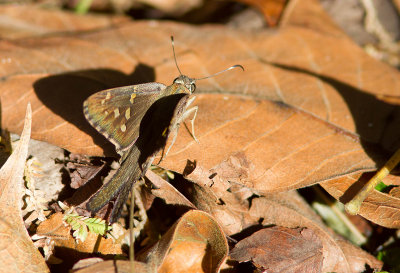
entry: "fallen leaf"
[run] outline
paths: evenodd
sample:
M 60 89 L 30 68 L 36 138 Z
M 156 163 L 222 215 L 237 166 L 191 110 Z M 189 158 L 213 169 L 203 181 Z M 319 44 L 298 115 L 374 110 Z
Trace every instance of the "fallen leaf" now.
M 22 198 L 24 194 L 24 183 L 23 176 L 26 159 L 28 155 L 28 145 L 31 131 L 32 115 L 32 111 L 29 103 L 26 109 L 26 116 L 24 122 L 24 127 L 18 145 L 6 162 L 0 170 L 0 213 L 1 217 L 0 226 L 1 239 L 0 252 L 0 263 L 4 272 L 50 272 L 43 257 L 33 244 L 23 222 L 21 209 L 22 205 Z
M 269 26 L 276 26 L 278 21 L 281 16 L 282 12 L 283 12 L 286 1 L 282 0 L 271 0 L 267 1 L 253 0 L 241 0 L 241 2 L 254 6 L 262 12 Z
M 264 226 L 275 225 L 291 228 L 295 228 L 302 227 L 311 229 L 317 235 L 321 241 L 323 246 L 323 257 L 322 272 L 363 272 L 366 264 L 378 270 L 382 267 L 382 263 L 371 255 L 350 243 L 334 233 L 326 227 L 316 214 L 310 209 L 308 205 L 296 192 L 292 191 L 293 192 L 279 193 L 263 197 L 252 199 L 252 205 L 250 209 L 250 214 Z
M 186 195 L 189 199 L 197 208 L 210 214 L 214 217 L 227 235 L 231 235 L 239 232 L 249 226 L 259 224 L 248 217 L 249 204 L 249 200 L 242 200 L 236 196 L 236 192 L 233 194 L 227 191 L 224 195 L 218 196 L 214 191 L 214 187 L 210 188 L 196 184 L 186 185 L 188 194 Z
M 59 32 L 66 32 L 87 31 L 111 26 L 118 23 L 127 22 L 130 18 L 122 16 L 104 16 L 88 15 L 82 16 L 77 14 L 64 12 L 65 11 L 54 9 L 45 9 L 37 5 L 24 5 L 0 5 L 0 14 L 2 14 L 2 19 L 0 22 L 0 36 L 4 39 L 15 39 L 53 34 Z
M 374 169 L 375 164 L 364 151 L 357 137 L 331 125 L 304 112 L 295 110 L 289 106 L 264 100 L 256 101 L 252 98 L 211 94 L 201 94 L 196 97 L 196 102 L 200 109 L 196 119 L 201 126 L 196 127 L 196 134 L 200 143 L 196 143 L 187 131 L 181 130 L 176 142 L 168 155 L 168 160 L 162 161 L 162 166 L 182 173 L 186 166 L 187 160 L 196 161 L 201 167 L 210 171 L 225 180 L 233 181 L 262 192 L 283 191 L 290 189 L 303 187 L 336 177 L 351 173 Z
M 153 265 L 157 272 L 218 272 L 222 263 L 226 258 L 228 253 L 228 245 L 224 234 L 215 220 L 207 213 L 197 210 L 192 210 L 183 215 L 169 230 L 151 250 L 139 257 L 139 260 L 144 261 L 149 265 Z
M 164 199 L 167 204 L 179 205 L 188 207 L 194 209 L 196 208 L 190 201 L 175 188 L 173 186 L 150 170 L 148 170 L 146 174 L 146 176 L 153 185 L 154 185 L 155 189 L 150 190 L 154 196 Z
M 102 165 L 98 166 L 91 165 L 87 164 L 83 164 L 68 162 L 67 166 L 70 170 L 71 183 L 70 184 L 71 188 L 76 189 L 80 187 L 97 175 L 105 166 L 104 162 Z
M 383 193 L 376 190 L 373 190 L 361 205 L 359 214 L 371 221 L 377 224 L 390 228 L 400 228 L 400 198 L 392 193 Z M 373 174 L 354 174 L 324 182 L 320 184 L 331 195 L 343 203 L 346 203 L 352 199 Z M 398 183 L 398 177 L 391 176 L 393 182 Z
M 322 252 L 322 245 L 320 240 L 311 229 L 300 229 L 302 228 L 292 229 L 275 226 L 276 227 L 265 228 L 256 232 L 237 243 L 230 253 L 230 257 L 240 262 L 251 261 L 261 270 L 272 272 L 321 272 L 323 259 Z
M 71 234 L 71 227 L 63 222 L 63 215 L 61 212 L 57 212 L 48 219 L 40 224 L 37 229 L 36 234 L 38 236 L 48 238 L 54 241 L 55 250 L 53 254 L 64 262 L 60 265 L 64 268 L 71 268 L 73 264 L 84 257 L 89 257 L 91 253 L 98 252 L 103 255 L 118 254 L 122 254 L 121 244 L 114 243 L 112 239 L 106 239 L 101 236 L 91 232 L 89 232 L 87 237 L 84 242 L 77 241 Z

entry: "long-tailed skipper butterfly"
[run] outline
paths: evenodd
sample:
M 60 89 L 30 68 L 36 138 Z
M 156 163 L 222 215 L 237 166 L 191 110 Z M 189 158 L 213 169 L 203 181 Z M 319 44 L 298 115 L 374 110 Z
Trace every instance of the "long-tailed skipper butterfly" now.
M 127 199 L 134 182 L 142 178 L 158 152 L 165 147 L 168 136 L 172 133 L 174 143 L 180 123 L 192 114 L 192 135 L 196 141 L 193 122 L 197 112 L 197 107 L 187 109 L 196 97 L 189 97 L 196 90 L 195 81 L 205 79 L 238 67 L 244 70 L 241 65 L 235 65 L 210 76 L 198 79 L 189 78 L 181 73 L 176 61 L 173 38 L 171 36 L 175 64 L 180 74 L 170 86 L 154 82 L 110 89 L 95 93 L 86 100 L 83 105 L 84 114 L 89 123 L 115 145 L 117 151 L 121 156 L 120 161 L 121 165 L 110 181 L 103 185 L 89 200 L 86 208 L 94 214 L 114 198 L 116 198 L 110 217 L 110 223 L 116 222 L 121 214 L 122 208 Z

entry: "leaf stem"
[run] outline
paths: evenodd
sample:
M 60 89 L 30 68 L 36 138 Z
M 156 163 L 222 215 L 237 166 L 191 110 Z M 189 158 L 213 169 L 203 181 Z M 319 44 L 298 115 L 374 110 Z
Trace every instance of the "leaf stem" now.
M 396 152 L 385 164 L 363 187 L 352 200 L 345 204 L 345 208 L 348 213 L 354 215 L 358 214 L 362 203 L 369 194 L 376 186 L 379 182 L 383 180 L 392 170 L 400 161 L 400 148 Z

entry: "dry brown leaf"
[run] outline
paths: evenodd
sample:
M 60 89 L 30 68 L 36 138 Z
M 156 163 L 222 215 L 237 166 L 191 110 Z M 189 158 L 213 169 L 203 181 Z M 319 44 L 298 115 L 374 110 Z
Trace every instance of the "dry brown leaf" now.
M 266 1 L 260 0 L 241 0 L 241 2 L 251 5 L 252 5 L 258 9 L 262 12 L 269 26 L 276 26 L 277 23 L 279 19 L 280 18 L 284 8 L 287 1 L 283 0 L 270 0 Z
M 292 229 L 276 226 L 275 227 L 265 228 L 254 233 L 250 236 L 238 242 L 230 253 L 230 257 L 240 262 L 251 261 L 261 270 L 271 272 L 306 272 L 310 273 L 315 272 L 321 272 L 323 259 L 322 254 L 322 245 L 320 240 L 311 229 L 300 229 L 302 228 Z
M 68 164 L 67 162 L 67 168 L 68 168 L 70 172 L 71 182 L 70 184 L 71 188 L 76 189 L 80 187 L 97 175 L 104 167 L 105 166 L 104 162 L 103 164 L 99 166 L 95 166 L 87 164 L 82 164 L 69 162 Z
M 42 8 L 38 5 L 18 5 L 0 5 L 0 14 L 2 14 L 2 20 L 0 20 L 0 36 L 4 39 L 15 39 L 27 37 L 40 36 L 52 34 L 59 32 L 66 32 L 87 31 L 95 29 L 107 27 L 124 22 L 127 22 L 130 18 L 122 16 L 107 16 L 85 15 L 85 16 L 54 9 L 46 9 Z
M 192 210 L 183 215 L 169 230 L 151 250 L 139 257 L 139 259 L 157 268 L 157 272 L 218 272 L 222 263 L 226 259 L 228 252 L 228 245 L 224 234 L 216 221 L 207 213 L 197 210 Z
M 262 224 L 263 226 L 276 225 L 292 228 L 303 227 L 310 229 L 317 235 L 322 242 L 323 246 L 323 259 L 322 272 L 363 272 L 365 262 L 374 268 L 379 268 L 383 265 L 373 257 L 359 248 L 355 247 L 332 232 L 311 209 L 307 203 L 294 191 L 272 194 L 265 197 L 258 197 L 255 195 L 251 195 L 251 191 L 242 186 L 241 189 L 233 183 L 224 191 L 217 176 L 213 177 L 205 171 L 199 171 L 197 169 L 189 176 L 197 183 L 187 191 L 191 194 L 187 196 L 197 207 L 210 213 L 218 222 L 227 234 L 231 236 L 236 236 L 235 233 L 240 233 L 248 228 Z
M 359 214 L 371 221 L 380 225 L 390 228 L 400 228 L 400 198 L 395 196 L 391 193 L 388 194 L 373 190 L 361 205 Z M 331 195 L 343 203 L 346 203 L 351 200 L 362 187 L 372 176 L 371 174 L 366 174 L 361 176 L 361 174 L 354 174 L 321 183 L 321 186 Z M 392 180 L 397 183 L 399 181 L 398 177 L 391 176 Z
M 203 76 L 236 63 L 242 64 L 246 69 L 244 73 L 231 71 L 223 75 L 198 83 L 197 100 L 199 111 L 195 125 L 200 144 L 196 143 L 182 127 L 176 143 L 162 165 L 182 173 L 188 160 L 196 161 L 198 167 L 214 171 L 223 178 L 266 192 L 297 188 L 358 172 L 372 170 L 399 147 L 400 139 L 400 108 L 392 98 L 399 96 L 399 72 L 369 57 L 332 24 L 317 1 L 291 1 L 281 27 L 275 32 L 264 30 L 249 32 L 214 26 L 197 27 L 170 23 L 138 22 L 86 33 L 59 35 L 51 37 L 0 42 L 0 55 L 11 60 L 0 64 L 5 75 L 0 90 L 4 106 L 4 124 L 12 131 L 19 131 L 22 123 L 15 123 L 23 115 L 22 102 L 32 101 L 35 118 L 44 121 L 33 125 L 32 137 L 52 142 L 73 152 L 89 154 L 101 154 L 101 146 L 108 155 L 115 149 L 85 121 L 82 112 L 82 103 L 90 94 L 106 88 L 155 80 L 169 84 L 177 74 L 168 40 L 171 34 L 175 35 L 177 55 L 181 70 L 193 76 Z
M 256 225 L 259 223 L 248 218 L 249 200 L 241 200 L 237 195 L 227 191 L 223 195 L 221 191 L 219 198 L 214 191 L 214 187 L 210 188 L 196 184 L 192 184 L 191 187 L 188 185 L 189 190 L 187 190 L 190 201 L 200 210 L 210 213 L 217 221 L 227 235 L 235 234 L 241 231 L 245 228 L 252 225 Z
M 290 228 L 305 227 L 310 229 L 318 236 L 322 243 L 323 247 L 323 258 L 322 272 L 363 272 L 365 268 L 365 264 L 368 264 L 371 268 L 380 269 L 383 264 L 371 255 L 341 238 L 326 227 L 316 214 L 310 209 L 308 205 L 296 192 L 292 191 L 293 192 L 279 193 L 265 197 L 256 198 L 252 200 L 252 205 L 250 209 L 250 213 L 255 220 L 262 220 L 261 224 L 265 226 L 273 224 Z
M 56 248 L 54 254 L 57 258 L 61 259 L 65 263 L 61 266 L 69 268 L 67 265 L 71 265 L 84 257 L 88 257 L 92 252 L 98 252 L 103 255 L 114 254 L 122 254 L 121 244 L 114 243 L 112 239 L 106 239 L 99 235 L 89 232 L 87 237 L 84 242 L 77 241 L 71 234 L 71 227 L 63 222 L 63 215 L 61 212 L 57 212 L 48 219 L 40 224 L 37 229 L 36 236 L 43 236 L 54 241 Z
M 25 227 L 22 217 L 21 209 L 22 205 L 22 198 L 24 194 L 24 186 L 23 176 L 26 159 L 28 155 L 28 145 L 31 131 L 32 115 L 32 111 L 30 105 L 28 104 L 24 123 L 24 127 L 17 147 L 0 170 L 0 216 L 1 214 L 0 229 L 1 236 L 0 243 L 0 258 L 1 270 L 4 272 L 50 272 L 43 257 L 33 244 Z
M 373 169 L 374 163 L 363 150 L 356 136 L 334 127 L 327 123 L 308 114 L 285 105 L 264 100 L 255 101 L 253 98 L 211 94 L 199 94 L 195 100 L 201 110 L 198 114 L 196 120 L 201 126 L 196 127 L 196 134 L 200 143 L 196 143 L 187 131 L 181 130 L 176 143 L 168 156 L 168 161 L 161 163 L 162 166 L 182 173 L 186 166 L 187 160 L 194 161 L 203 168 L 215 174 L 224 180 L 233 181 L 262 192 L 283 191 L 294 188 L 299 188 L 338 176 L 363 170 Z
M 317 32 L 326 33 L 333 36 L 344 38 L 344 33 L 331 18 L 328 13 L 326 13 L 319 0 L 307 0 L 305 1 L 288 1 L 281 19 L 280 22 L 281 27 L 294 26 L 302 26 L 313 30 Z
M 149 180 L 155 187 L 155 189 L 152 189 L 151 192 L 154 196 L 159 197 L 165 200 L 166 203 L 169 204 L 185 206 L 189 208 L 196 209 L 196 207 L 183 195 L 175 188 L 172 185 L 150 170 L 148 170 L 146 174 L 146 176 Z

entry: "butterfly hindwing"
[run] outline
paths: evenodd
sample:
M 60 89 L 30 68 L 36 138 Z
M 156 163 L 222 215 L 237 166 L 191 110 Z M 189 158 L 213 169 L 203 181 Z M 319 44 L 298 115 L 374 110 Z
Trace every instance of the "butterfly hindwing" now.
M 148 83 L 136 85 L 121 87 L 105 90 L 94 94 L 87 99 L 84 103 L 84 113 L 86 117 L 91 124 L 95 128 L 115 145 L 118 152 L 122 152 L 129 148 L 134 143 L 138 137 L 140 123 L 145 113 L 155 101 L 159 98 L 160 94 L 167 86 L 159 83 Z

